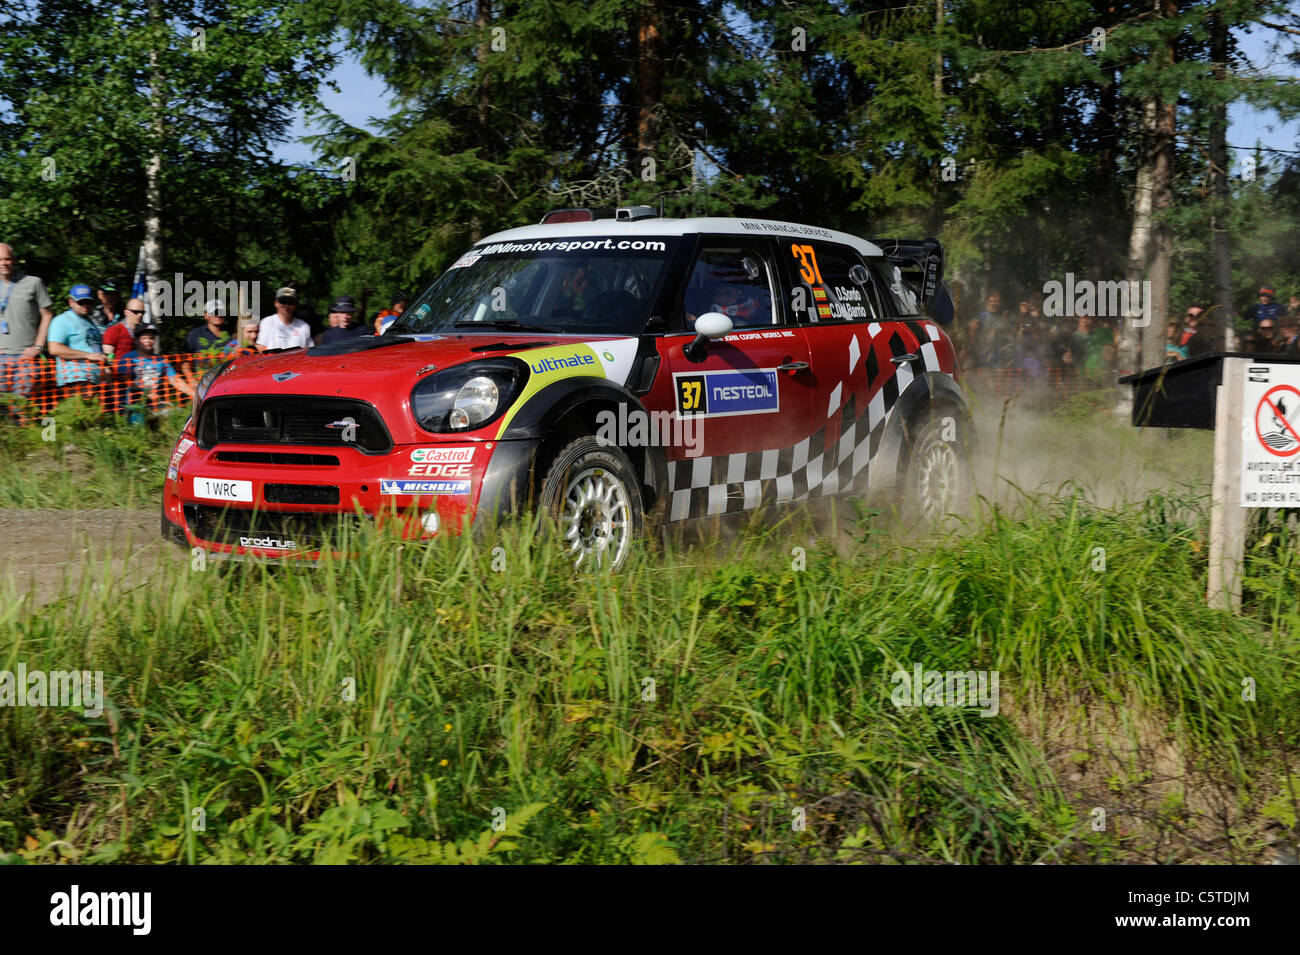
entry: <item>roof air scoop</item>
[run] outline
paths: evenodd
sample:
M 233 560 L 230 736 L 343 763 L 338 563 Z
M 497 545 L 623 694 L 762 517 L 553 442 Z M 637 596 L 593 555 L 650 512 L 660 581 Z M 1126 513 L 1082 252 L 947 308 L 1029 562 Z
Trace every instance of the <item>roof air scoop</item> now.
M 645 205 L 636 205 L 632 206 L 617 207 L 615 216 L 617 221 L 635 221 L 640 219 L 657 217 L 657 214 L 652 207 Z

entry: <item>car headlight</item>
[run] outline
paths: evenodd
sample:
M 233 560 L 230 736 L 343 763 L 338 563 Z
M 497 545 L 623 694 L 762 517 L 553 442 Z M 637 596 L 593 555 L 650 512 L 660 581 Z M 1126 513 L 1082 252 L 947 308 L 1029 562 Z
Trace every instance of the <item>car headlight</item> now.
M 230 365 L 232 360 L 228 360 L 215 366 L 205 373 L 197 384 L 194 396 L 195 417 L 197 417 L 197 411 L 213 384 L 220 375 Z
M 472 362 L 429 375 L 416 384 L 411 395 L 411 408 L 417 423 L 425 430 L 436 433 L 445 433 L 475 430 L 490 423 L 504 413 L 518 396 L 526 376 L 526 365 L 513 359 L 498 359 L 488 361 Z

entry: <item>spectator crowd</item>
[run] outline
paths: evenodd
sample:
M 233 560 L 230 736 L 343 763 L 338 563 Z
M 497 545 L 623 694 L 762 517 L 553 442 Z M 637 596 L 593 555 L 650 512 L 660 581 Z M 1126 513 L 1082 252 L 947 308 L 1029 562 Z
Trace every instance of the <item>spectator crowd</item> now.
M 1033 379 L 1103 378 L 1114 372 L 1119 342 L 1119 319 L 1082 314 L 1071 318 L 1044 315 L 1044 292 L 1036 291 L 1027 294 L 1014 310 L 1005 307 L 1000 290 L 989 291 L 977 316 L 967 319 L 954 336 L 963 370 L 1008 374 Z M 1247 309 L 1238 325 L 1236 351 L 1261 355 L 1276 354 L 1300 356 L 1300 296 L 1290 295 L 1286 306 L 1279 303 L 1272 287 L 1261 287 L 1257 302 Z M 1221 343 L 1214 339 L 1215 325 L 1207 310 L 1198 305 L 1188 305 L 1181 320 L 1169 321 L 1164 330 L 1166 363 L 1222 350 Z
M 29 398 L 46 383 L 48 364 L 40 360 L 46 355 L 53 359 L 53 386 L 56 401 L 74 395 L 95 396 L 106 408 L 143 424 L 147 407 L 166 403 L 177 394 L 192 397 L 202 374 L 220 359 L 269 350 L 316 346 L 363 335 L 379 334 L 403 313 L 408 297 L 401 293 L 393 295 L 388 308 L 366 321 L 353 297 L 343 295 L 330 305 L 324 328 L 316 333 L 300 313 L 299 290 L 290 284 L 276 291 L 273 313 L 261 318 L 245 314 L 232 323 L 227 303 L 213 299 L 204 305 L 202 323 L 187 333 L 188 354 L 179 357 L 179 369 L 159 353 L 159 328 L 147 322 L 145 301 L 134 297 L 124 300 L 117 282 L 105 281 L 96 287 L 78 282 L 69 289 L 65 309 L 55 314 L 55 304 L 41 278 L 21 272 L 11 246 L 0 242 L 0 394 Z

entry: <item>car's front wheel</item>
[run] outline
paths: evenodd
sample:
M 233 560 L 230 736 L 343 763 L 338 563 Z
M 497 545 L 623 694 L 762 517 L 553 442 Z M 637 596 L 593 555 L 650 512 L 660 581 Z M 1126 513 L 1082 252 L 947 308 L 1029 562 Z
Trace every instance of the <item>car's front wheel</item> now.
M 968 424 L 953 414 L 934 413 L 919 420 L 914 426 L 904 486 L 905 512 L 910 518 L 929 524 L 939 523 L 947 514 L 966 508 L 974 487 L 971 461 L 972 449 L 968 434 Z
M 602 445 L 594 436 L 583 436 L 566 445 L 555 457 L 542 482 L 540 503 L 557 523 L 566 553 L 577 569 L 597 568 L 615 571 L 622 567 L 642 527 L 643 507 L 640 489 L 628 457 L 617 447 Z

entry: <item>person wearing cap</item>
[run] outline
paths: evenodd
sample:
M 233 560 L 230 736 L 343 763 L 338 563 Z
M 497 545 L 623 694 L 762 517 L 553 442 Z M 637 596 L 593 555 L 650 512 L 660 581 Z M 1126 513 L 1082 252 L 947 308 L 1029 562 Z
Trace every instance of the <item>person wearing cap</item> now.
M 53 318 L 49 325 L 48 348 L 50 354 L 56 358 L 56 384 L 66 394 L 91 392 L 103 376 L 103 366 L 107 357 L 102 350 L 102 334 L 89 317 L 96 307 L 97 299 L 90 285 L 79 283 L 70 288 L 68 302 L 69 308 Z
M 187 351 L 193 355 L 224 347 L 230 339 L 224 328 L 226 310 L 224 302 L 214 298 L 204 304 L 204 324 L 191 329 L 186 338 Z M 196 360 L 188 357 L 181 364 L 181 372 L 186 381 L 193 384 L 216 362 L 211 358 L 200 358 Z
M 228 337 L 224 329 L 226 309 L 224 303 L 217 299 L 213 299 L 204 304 L 204 324 L 192 329 L 187 336 L 187 349 L 194 354 L 215 347 L 224 347 Z
M 258 335 L 260 330 L 260 320 L 252 315 L 245 315 L 240 319 L 237 337 L 226 344 L 225 354 L 230 357 L 238 357 L 258 353 L 262 350 L 257 344 Z
M 298 301 L 298 292 L 288 285 L 277 290 L 275 301 L 276 312 L 261 319 L 257 344 L 264 349 L 310 348 L 313 344 L 310 327 L 307 323 L 295 317 Z
M 1276 323 L 1282 316 L 1283 309 L 1280 304 L 1275 301 L 1275 294 L 1273 289 L 1269 287 L 1260 287 L 1258 295 L 1258 303 L 1249 309 L 1248 313 L 1257 327 L 1264 319 L 1271 319 Z
M 117 362 L 116 372 L 125 382 L 126 393 L 123 405 L 131 424 L 144 424 L 146 409 L 166 401 L 166 385 L 187 396 L 193 397 L 195 389 L 185 378 L 178 374 L 164 358 L 154 354 L 158 339 L 158 328 L 150 324 L 142 324 L 136 329 L 135 347 Z
M 123 320 L 123 312 L 121 295 L 115 282 L 111 280 L 102 284 L 98 289 L 98 296 L 100 303 L 100 311 L 107 327 Z
M 46 346 L 49 326 L 54 316 L 51 299 L 42 280 L 37 277 L 25 274 L 18 268 L 15 254 L 11 246 L 0 242 L 0 393 L 29 394 L 35 384 L 36 361 Z
M 381 335 L 405 310 L 408 298 L 405 293 L 397 292 L 392 298 L 389 308 L 377 314 L 373 323 L 375 335 Z
M 317 337 L 317 344 L 324 344 L 342 341 L 361 335 L 369 334 L 369 330 L 365 325 L 355 326 L 352 323 L 357 311 L 355 300 L 349 296 L 340 296 L 330 307 L 327 321 L 329 327 Z

